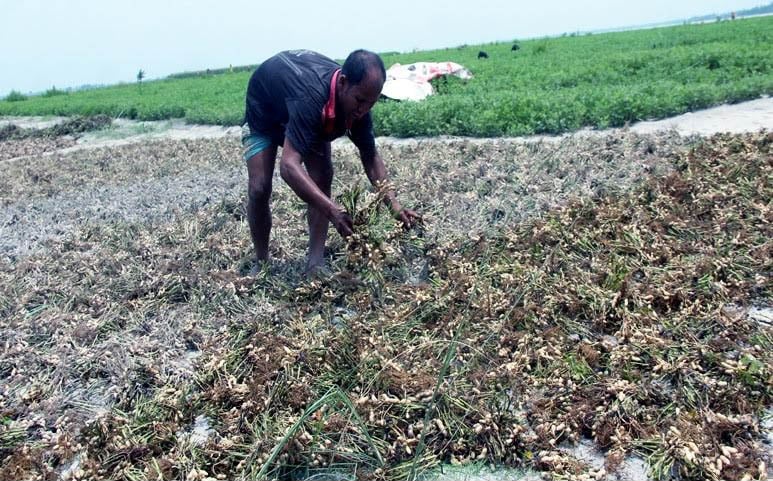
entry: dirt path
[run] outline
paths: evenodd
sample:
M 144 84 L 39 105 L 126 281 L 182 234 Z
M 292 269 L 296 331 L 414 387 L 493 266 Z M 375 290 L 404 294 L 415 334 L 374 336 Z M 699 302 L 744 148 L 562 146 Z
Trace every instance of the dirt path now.
M 692 112 L 668 119 L 638 123 L 632 126 L 631 130 L 638 133 L 650 133 L 665 129 L 673 129 L 681 135 L 690 135 L 695 134 L 705 136 L 720 132 L 740 133 L 751 132 L 773 128 L 773 98 L 767 97 L 742 103 L 722 106 L 696 112 Z

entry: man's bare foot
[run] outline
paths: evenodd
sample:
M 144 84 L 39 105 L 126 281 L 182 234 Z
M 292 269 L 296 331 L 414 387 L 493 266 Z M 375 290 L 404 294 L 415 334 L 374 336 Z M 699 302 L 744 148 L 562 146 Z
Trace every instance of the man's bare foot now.
M 251 277 L 264 277 L 268 275 L 270 271 L 270 264 L 268 260 L 257 260 L 253 265 L 249 271 L 248 276 Z
M 315 260 L 309 259 L 307 263 L 306 267 L 304 271 L 304 276 L 308 278 L 324 277 L 328 277 L 331 273 L 329 269 L 325 266 L 324 259 Z

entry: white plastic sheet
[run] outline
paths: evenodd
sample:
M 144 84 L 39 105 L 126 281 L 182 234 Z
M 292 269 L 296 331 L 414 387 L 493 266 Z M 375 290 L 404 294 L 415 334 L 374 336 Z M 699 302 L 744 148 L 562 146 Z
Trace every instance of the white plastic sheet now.
M 405 65 L 397 63 L 391 66 L 386 72 L 386 79 L 381 94 L 391 99 L 420 101 L 433 94 L 433 89 L 429 81 L 436 78 L 447 75 L 452 75 L 467 81 L 472 78 L 471 72 L 459 64 L 452 62 L 419 62 Z

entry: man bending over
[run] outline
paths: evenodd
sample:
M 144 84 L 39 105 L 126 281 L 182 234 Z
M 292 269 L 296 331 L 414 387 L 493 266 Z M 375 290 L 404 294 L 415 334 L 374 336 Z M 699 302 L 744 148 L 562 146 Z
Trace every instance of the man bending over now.
M 257 269 L 268 260 L 268 245 L 272 223 L 270 205 L 272 181 L 278 146 L 283 146 L 280 162 L 280 175 L 291 188 L 308 206 L 309 246 L 307 270 L 313 272 L 322 264 L 329 222 L 345 237 L 353 233 L 352 219 L 344 209 L 330 198 L 333 173 L 330 141 L 346 134 L 358 149 L 366 175 L 373 185 L 387 179 L 386 167 L 376 148 L 370 111 L 378 99 L 385 79 L 385 67 L 377 54 L 364 50 L 356 50 L 348 56 L 342 67 L 323 55 L 307 50 L 281 52 L 262 63 L 252 75 L 247 89 L 245 121 L 242 139 L 249 177 L 247 214 L 257 259 Z M 420 217 L 415 211 L 403 208 L 392 192 L 387 192 L 386 200 L 397 218 L 408 228 Z

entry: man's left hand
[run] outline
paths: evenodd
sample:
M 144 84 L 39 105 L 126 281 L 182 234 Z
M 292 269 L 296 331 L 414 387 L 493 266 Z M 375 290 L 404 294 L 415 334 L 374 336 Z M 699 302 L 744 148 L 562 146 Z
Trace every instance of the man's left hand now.
M 420 222 L 422 218 L 419 214 L 412 210 L 403 208 L 400 208 L 395 217 L 403 223 L 405 228 L 410 228 L 418 222 Z

